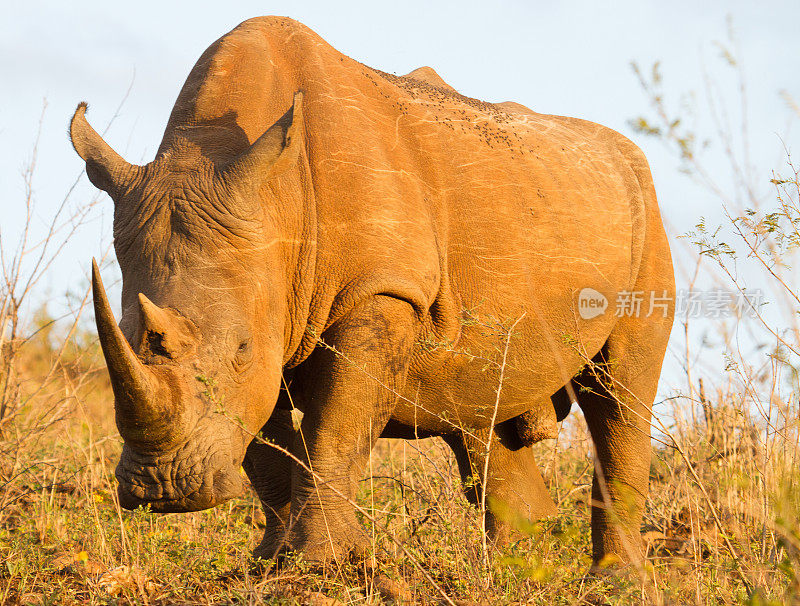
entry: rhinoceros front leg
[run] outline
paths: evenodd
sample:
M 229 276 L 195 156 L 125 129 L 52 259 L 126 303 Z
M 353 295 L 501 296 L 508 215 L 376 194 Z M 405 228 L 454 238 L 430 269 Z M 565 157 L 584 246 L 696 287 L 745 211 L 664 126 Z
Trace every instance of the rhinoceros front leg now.
M 290 516 L 292 460 L 272 445 L 276 445 L 288 451 L 292 449 L 296 433 L 293 424 L 291 411 L 277 408 L 261 432 L 261 438 L 254 439 L 249 446 L 243 463 L 243 467 L 261 502 L 266 518 L 264 538 L 254 552 L 254 557 L 267 559 L 275 556 L 286 536 Z
M 521 523 L 556 514 L 557 509 L 542 478 L 530 446 L 514 445 L 514 450 L 507 447 L 502 436 L 493 431 L 492 441 L 488 456 L 488 472 L 486 480 L 486 497 L 485 528 L 490 539 L 500 546 L 523 537 L 518 531 Z M 489 428 L 447 436 L 445 440 L 454 452 L 465 489 L 465 495 L 470 503 L 480 508 L 487 451 L 486 445 L 489 435 Z
M 290 530 L 285 545 L 288 550 L 302 553 L 306 561 L 323 563 L 351 551 L 362 552 L 368 548 L 369 540 L 357 521 L 354 503 L 357 484 L 364 472 L 372 448 L 388 421 L 404 383 L 416 334 L 416 318 L 412 307 L 406 302 L 386 296 L 375 296 L 360 305 L 326 331 L 312 356 L 299 368 L 295 377 L 303 404 L 304 416 L 294 450 L 297 457 L 305 462 L 307 467 L 295 465 L 293 474 Z

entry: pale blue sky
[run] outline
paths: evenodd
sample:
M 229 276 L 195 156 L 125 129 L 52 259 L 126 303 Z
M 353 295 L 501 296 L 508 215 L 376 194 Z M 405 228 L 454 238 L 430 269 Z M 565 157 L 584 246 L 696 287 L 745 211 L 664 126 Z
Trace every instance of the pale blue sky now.
M 175 97 L 195 60 L 210 43 L 248 17 L 266 14 L 288 15 L 305 23 L 339 50 L 374 67 L 400 74 L 428 64 L 461 93 L 490 101 L 516 100 L 539 112 L 572 115 L 603 123 L 625 133 L 644 149 L 650 161 L 665 218 L 678 234 L 690 228 L 701 214 L 715 216 L 716 206 L 675 171 L 676 162 L 655 143 L 632 132 L 625 122 L 647 110 L 646 101 L 628 64 L 633 60 L 647 66 L 660 59 L 669 95 L 702 90 L 703 65 L 723 84 L 730 80 L 720 64 L 714 42 L 726 40 L 726 16 L 731 15 L 748 79 L 753 158 L 766 183 L 783 156 L 779 135 L 790 145 L 798 139 L 779 91 L 784 89 L 800 101 L 800 45 L 797 34 L 800 12 L 799 1 L 690 1 L 446 2 L 199 2 L 57 2 L 1 0 L 3 19 L 0 23 L 0 214 L 3 238 L 14 238 L 22 218 L 23 183 L 19 172 L 30 155 L 43 100 L 47 98 L 35 187 L 40 225 L 47 220 L 83 166 L 66 138 L 67 123 L 78 100 L 90 102 L 89 120 L 100 128 L 108 122 L 136 73 L 129 97 L 106 139 L 131 162 L 151 161 Z M 53 295 L 78 286 L 85 277 L 91 256 L 100 254 L 110 237 L 111 203 L 106 198 L 76 242 L 67 249 L 48 283 Z M 84 177 L 73 199 L 77 203 L 92 197 L 93 190 Z

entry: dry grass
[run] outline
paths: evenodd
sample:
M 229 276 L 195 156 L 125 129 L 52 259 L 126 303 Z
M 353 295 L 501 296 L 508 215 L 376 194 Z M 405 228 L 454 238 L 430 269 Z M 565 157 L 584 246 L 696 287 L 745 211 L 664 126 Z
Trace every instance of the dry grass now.
M 590 550 L 588 506 L 592 466 L 589 443 L 580 414 L 573 414 L 563 426 L 558 440 L 538 444 L 539 461 L 561 514 L 527 528 L 530 536 L 505 552 L 495 552 L 487 567 L 482 559 L 480 515 L 463 499 L 453 456 L 441 440 L 381 441 L 373 456 L 368 477 L 362 483 L 358 502 L 377 523 L 364 522 L 373 539 L 375 562 L 368 569 L 347 563 L 320 573 L 306 570 L 301 561 L 292 561 L 277 574 L 251 574 L 250 550 L 261 536 L 259 505 L 253 493 L 213 510 L 190 514 L 162 515 L 121 510 L 116 500 L 113 470 L 122 445 L 113 424 L 110 391 L 96 344 L 69 347 L 52 373 L 54 336 L 40 332 L 18 352 L 16 378 L 22 403 L 12 426 L 6 425 L 2 444 L 4 455 L 0 495 L 0 603 L 258 603 L 378 604 L 385 578 L 402 580 L 417 603 L 443 603 L 430 578 L 457 604 L 537 603 L 762 603 L 784 603 L 800 596 L 798 553 L 800 509 L 796 476 L 797 430 L 765 451 L 762 432 L 746 424 L 731 406 L 730 394 L 718 393 L 707 405 L 715 419 L 711 425 L 683 425 L 676 431 L 710 497 L 756 597 L 748 596 L 703 495 L 674 448 L 657 448 L 642 538 L 648 545 L 648 559 L 642 573 L 604 578 L 587 576 Z M 56 419 L 41 414 L 42 410 L 59 411 Z M 44 387 L 36 379 L 49 374 L 50 378 Z

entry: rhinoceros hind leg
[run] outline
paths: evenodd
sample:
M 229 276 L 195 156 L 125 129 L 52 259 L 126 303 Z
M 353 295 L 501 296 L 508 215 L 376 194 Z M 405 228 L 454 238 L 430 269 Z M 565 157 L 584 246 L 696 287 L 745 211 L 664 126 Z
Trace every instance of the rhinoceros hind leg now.
M 501 545 L 525 537 L 524 526 L 528 523 L 557 513 L 557 509 L 542 478 L 531 448 L 525 446 L 513 450 L 507 447 L 503 438 L 494 433 L 489 454 L 486 495 L 486 527 L 488 535 L 496 544 Z M 443 437 L 455 454 L 467 499 L 478 508 L 481 503 L 482 478 L 486 459 L 486 442 L 489 432 L 488 428 L 469 432 L 473 435 L 461 434 L 450 435 Z
M 556 393 L 551 396 L 551 399 L 556 416 L 557 423 L 563 421 L 568 415 L 571 409 L 574 390 L 565 386 L 559 389 Z
M 640 526 L 648 487 L 651 452 L 649 424 L 660 364 L 654 361 L 654 368 L 633 380 L 626 376 L 625 361 L 616 364 L 605 347 L 593 360 L 593 370 L 586 371 L 575 381 L 579 385 L 578 402 L 584 414 L 594 445 L 596 461 L 592 490 L 592 537 L 594 566 L 604 566 L 620 562 L 638 562 L 641 558 Z
M 578 387 L 575 391 L 594 443 L 596 461 L 592 492 L 592 524 L 593 558 L 596 566 L 617 561 L 638 562 L 641 558 L 640 526 L 647 494 L 651 454 L 650 431 L 651 410 L 672 325 L 673 313 L 671 306 L 646 313 L 643 305 L 640 313 L 620 318 L 601 350 L 575 381 Z M 639 277 L 633 290 L 666 301 L 674 300 L 674 285 L 672 269 L 666 237 L 656 218 L 651 217 L 653 228 L 651 238 L 643 254 Z

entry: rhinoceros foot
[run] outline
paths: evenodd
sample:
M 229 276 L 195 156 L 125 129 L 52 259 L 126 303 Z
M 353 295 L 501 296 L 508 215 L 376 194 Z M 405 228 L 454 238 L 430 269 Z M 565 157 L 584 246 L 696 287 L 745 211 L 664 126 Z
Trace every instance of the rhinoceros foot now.
M 333 562 L 353 561 L 360 562 L 369 558 L 373 551 L 372 546 L 364 530 L 354 517 L 350 520 L 330 511 L 324 520 L 315 515 L 302 517 L 294 524 L 290 524 L 290 529 L 279 536 L 271 535 L 267 532 L 263 541 L 253 552 L 254 558 L 275 559 L 280 565 L 289 554 L 301 554 L 302 561 L 314 567 L 323 567 Z

